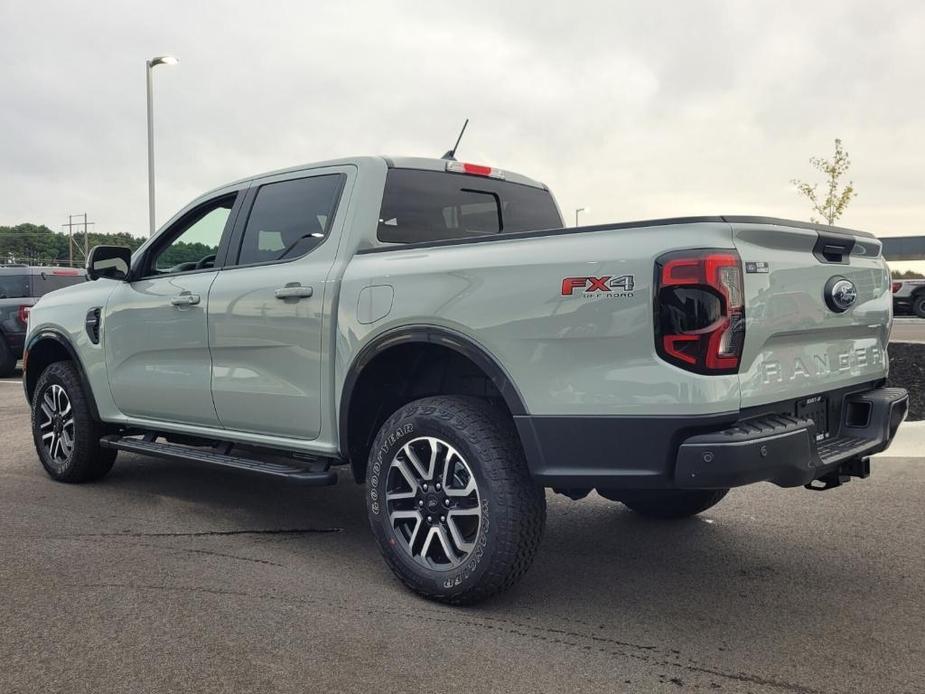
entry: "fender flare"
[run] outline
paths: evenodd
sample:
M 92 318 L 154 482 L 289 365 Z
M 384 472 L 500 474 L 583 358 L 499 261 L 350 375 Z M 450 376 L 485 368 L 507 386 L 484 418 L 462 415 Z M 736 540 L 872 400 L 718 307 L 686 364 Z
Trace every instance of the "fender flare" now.
M 348 423 L 352 396 L 358 380 L 365 369 L 378 355 L 395 346 L 411 343 L 428 343 L 448 348 L 468 358 L 486 373 L 500 393 L 511 414 L 515 416 L 528 414 L 522 396 L 508 373 L 487 350 L 472 339 L 454 330 L 435 326 L 416 325 L 405 326 L 387 331 L 374 338 L 361 349 L 349 367 L 341 393 L 338 428 L 340 452 L 344 459 L 349 459 L 348 443 L 349 438 Z
M 31 336 L 24 348 L 24 353 L 23 386 L 27 401 L 31 405 L 31 397 L 33 393 L 29 393 L 29 362 L 28 355 L 39 343 L 50 340 L 55 342 L 65 349 L 78 372 L 84 392 L 89 402 L 92 417 L 97 421 L 101 421 L 93 393 L 83 365 L 76 350 L 68 337 L 58 330 L 46 328 Z M 36 374 L 36 381 L 41 374 Z

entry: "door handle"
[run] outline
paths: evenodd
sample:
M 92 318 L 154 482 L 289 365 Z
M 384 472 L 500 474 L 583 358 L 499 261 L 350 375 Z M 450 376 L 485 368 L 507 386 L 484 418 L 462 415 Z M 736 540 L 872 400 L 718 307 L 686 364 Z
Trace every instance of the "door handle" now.
M 277 299 L 288 299 L 293 298 L 298 299 L 311 297 L 313 294 L 313 288 L 309 286 L 303 286 L 297 282 L 295 283 L 290 283 L 283 287 L 275 290 L 275 295 Z
M 173 306 L 181 307 L 182 306 L 190 306 L 199 304 L 200 300 L 200 296 L 197 294 L 192 294 L 188 292 L 184 292 L 177 296 L 171 297 L 170 302 Z

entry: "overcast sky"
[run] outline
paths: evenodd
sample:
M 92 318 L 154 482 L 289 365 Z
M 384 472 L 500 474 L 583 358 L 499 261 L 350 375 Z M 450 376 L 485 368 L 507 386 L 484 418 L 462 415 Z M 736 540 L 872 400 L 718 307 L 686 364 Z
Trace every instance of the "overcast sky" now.
M 812 154 L 830 154 L 834 137 L 842 137 L 853 161 L 852 175 L 859 193 L 841 223 L 884 235 L 925 233 L 925 5 L 921 2 L 719 2 L 579 2 L 318 2 L 101 2 L 0 0 L 0 224 L 42 223 L 58 230 L 69 214 L 88 212 L 98 231 L 147 233 L 144 58 L 165 53 L 180 56 L 180 66 L 155 70 L 158 218 L 161 223 L 197 194 L 235 178 L 304 162 L 361 154 L 440 155 L 451 146 L 464 117 L 472 118 L 458 157 L 528 174 L 549 184 L 571 223 L 576 206 L 591 207 L 584 223 L 696 214 L 759 214 L 806 219 L 809 209 L 790 184 L 790 178 L 815 176 L 807 161 Z

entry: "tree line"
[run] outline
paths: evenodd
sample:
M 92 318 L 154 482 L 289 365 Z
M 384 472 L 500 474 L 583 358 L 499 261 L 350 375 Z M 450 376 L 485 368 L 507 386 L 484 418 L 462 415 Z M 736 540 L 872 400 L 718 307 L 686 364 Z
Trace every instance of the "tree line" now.
M 70 257 L 67 233 L 53 231 L 46 226 L 29 223 L 25 223 L 13 226 L 0 226 L 0 264 L 20 263 L 34 265 L 55 265 L 68 266 Z M 82 266 L 86 263 L 82 253 L 85 245 L 90 249 L 95 245 L 115 245 L 126 246 L 134 250 L 144 242 L 144 238 L 134 237 L 127 233 L 107 234 L 90 232 L 86 237 L 84 233 L 74 233 L 73 265 Z
M 54 231 L 44 225 L 24 223 L 13 226 L 0 226 L 0 264 L 16 264 L 84 267 L 86 260 L 83 253 L 84 248 L 92 249 L 96 245 L 114 245 L 127 247 L 134 251 L 145 241 L 145 237 L 136 237 L 124 232 L 111 234 L 95 233 L 73 233 L 73 260 L 70 253 L 67 234 Z M 214 254 L 216 249 L 207 247 L 200 243 L 186 243 L 177 241 L 162 255 L 158 263 L 163 267 L 188 262 L 195 262 L 210 254 Z

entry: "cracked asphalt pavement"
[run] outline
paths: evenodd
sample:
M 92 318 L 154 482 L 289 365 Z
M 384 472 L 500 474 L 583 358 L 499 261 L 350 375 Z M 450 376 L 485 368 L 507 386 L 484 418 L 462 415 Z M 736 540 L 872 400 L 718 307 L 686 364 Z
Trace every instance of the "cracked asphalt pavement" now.
M 701 518 L 682 522 L 649 522 L 595 495 L 578 503 L 550 494 L 548 530 L 533 568 L 514 590 L 476 608 L 449 608 L 419 600 L 400 586 L 380 559 L 366 525 L 363 492 L 344 473 L 337 487 L 312 489 L 191 465 L 121 454 L 111 475 L 96 484 L 70 486 L 49 481 L 34 456 L 21 389 L 16 382 L 0 382 L 0 692 L 280 692 L 333 691 L 632 692 L 925 692 L 925 467 L 920 459 L 879 459 L 870 478 L 823 494 L 760 485 L 735 491 Z

